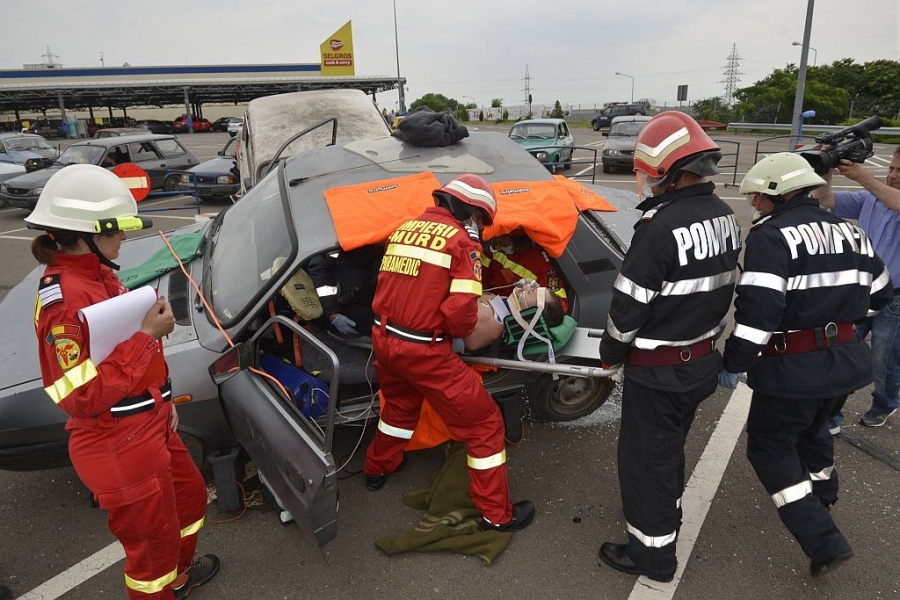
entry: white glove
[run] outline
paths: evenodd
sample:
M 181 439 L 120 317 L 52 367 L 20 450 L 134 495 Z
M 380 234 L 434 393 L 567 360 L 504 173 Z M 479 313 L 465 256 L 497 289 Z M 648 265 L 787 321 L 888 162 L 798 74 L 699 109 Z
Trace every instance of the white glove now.
M 345 335 L 353 335 L 358 334 L 355 328 L 356 322 L 339 313 L 336 313 L 331 323 L 338 332 Z

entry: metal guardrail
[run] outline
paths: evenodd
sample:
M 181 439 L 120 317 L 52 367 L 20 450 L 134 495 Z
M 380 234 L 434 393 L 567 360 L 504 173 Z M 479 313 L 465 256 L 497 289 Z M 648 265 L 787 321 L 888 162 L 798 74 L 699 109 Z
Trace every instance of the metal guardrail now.
M 572 148 L 572 154 L 569 161 L 562 161 L 556 162 L 550 161 L 542 163 L 545 167 L 549 167 L 552 173 L 563 175 L 567 177 L 570 175 L 559 172 L 568 166 L 570 168 L 575 165 L 592 165 L 591 178 L 592 185 L 596 183 L 595 177 L 598 160 L 598 149 L 594 147 L 571 145 L 573 146 L 541 146 L 531 147 L 526 149 L 530 154 L 532 150 L 543 150 L 548 149 L 553 150 L 563 148 Z M 575 150 L 583 150 L 593 154 L 593 160 L 589 159 L 579 159 L 575 158 Z
M 740 142 L 729 140 L 723 140 L 712 138 L 714 142 L 718 144 L 722 150 L 722 159 L 730 158 L 734 161 L 729 163 L 724 163 L 720 159 L 718 166 L 723 175 L 728 176 L 727 169 L 731 169 L 732 180 L 730 184 L 726 182 L 725 186 L 738 187 L 736 180 L 737 170 L 741 146 Z M 734 152 L 725 152 L 723 148 L 727 145 L 734 148 Z
M 728 129 L 741 130 L 784 131 L 790 132 L 792 127 L 790 123 L 779 124 L 773 123 L 728 123 Z M 802 129 L 806 132 L 833 133 L 844 129 L 848 126 L 824 125 L 820 125 L 804 123 Z M 882 127 L 871 132 L 874 135 L 883 135 L 900 136 L 900 127 Z

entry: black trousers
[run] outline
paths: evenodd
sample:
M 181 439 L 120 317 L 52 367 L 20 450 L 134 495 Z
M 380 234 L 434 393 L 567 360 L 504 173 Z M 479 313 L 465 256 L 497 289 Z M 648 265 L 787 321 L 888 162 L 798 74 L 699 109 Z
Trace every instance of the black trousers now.
M 618 466 L 624 513 L 628 530 L 628 555 L 648 575 L 669 576 L 677 570 L 676 541 L 681 524 L 681 497 L 685 482 L 684 444 L 694 418 L 697 406 L 715 391 L 717 384 L 716 380 L 688 392 L 667 392 L 646 387 L 626 376 L 624 380 L 621 424 L 618 448 Z
M 850 552 L 849 544 L 834 522 L 828 508 L 837 501 L 838 477 L 834 464 L 833 439 L 825 425 L 837 402 L 844 400 L 845 396 L 816 400 L 807 400 L 780 398 L 753 393 L 747 427 L 748 437 L 747 456 L 761 482 L 775 502 L 780 518 L 806 554 L 813 560 L 826 560 Z

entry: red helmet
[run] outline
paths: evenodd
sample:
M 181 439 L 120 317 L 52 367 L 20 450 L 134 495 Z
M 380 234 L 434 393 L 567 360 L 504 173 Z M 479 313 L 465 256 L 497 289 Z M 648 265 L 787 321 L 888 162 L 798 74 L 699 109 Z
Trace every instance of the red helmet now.
M 487 217 L 485 225 L 492 225 L 496 212 L 496 201 L 494 193 L 490 185 L 484 179 L 477 175 L 467 173 L 458 176 L 433 193 L 435 199 L 439 201 L 439 194 L 446 194 L 466 204 L 483 210 Z
M 634 170 L 645 175 L 650 184 L 664 187 L 673 181 L 678 172 L 688 171 L 704 177 L 720 173 L 716 163 L 721 157 L 720 148 L 702 129 L 695 119 L 684 113 L 677 111 L 666 111 L 653 117 L 640 132 L 636 142 L 634 154 Z

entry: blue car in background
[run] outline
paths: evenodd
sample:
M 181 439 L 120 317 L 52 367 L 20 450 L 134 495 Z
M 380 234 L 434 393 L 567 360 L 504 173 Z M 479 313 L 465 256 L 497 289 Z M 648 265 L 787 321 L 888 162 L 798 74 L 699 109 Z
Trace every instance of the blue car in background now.
M 54 163 L 59 154 L 58 150 L 49 144 L 42 136 L 34 134 L 12 133 L 0 133 L 0 162 L 12 163 L 23 166 L 29 172 L 48 167 Z

